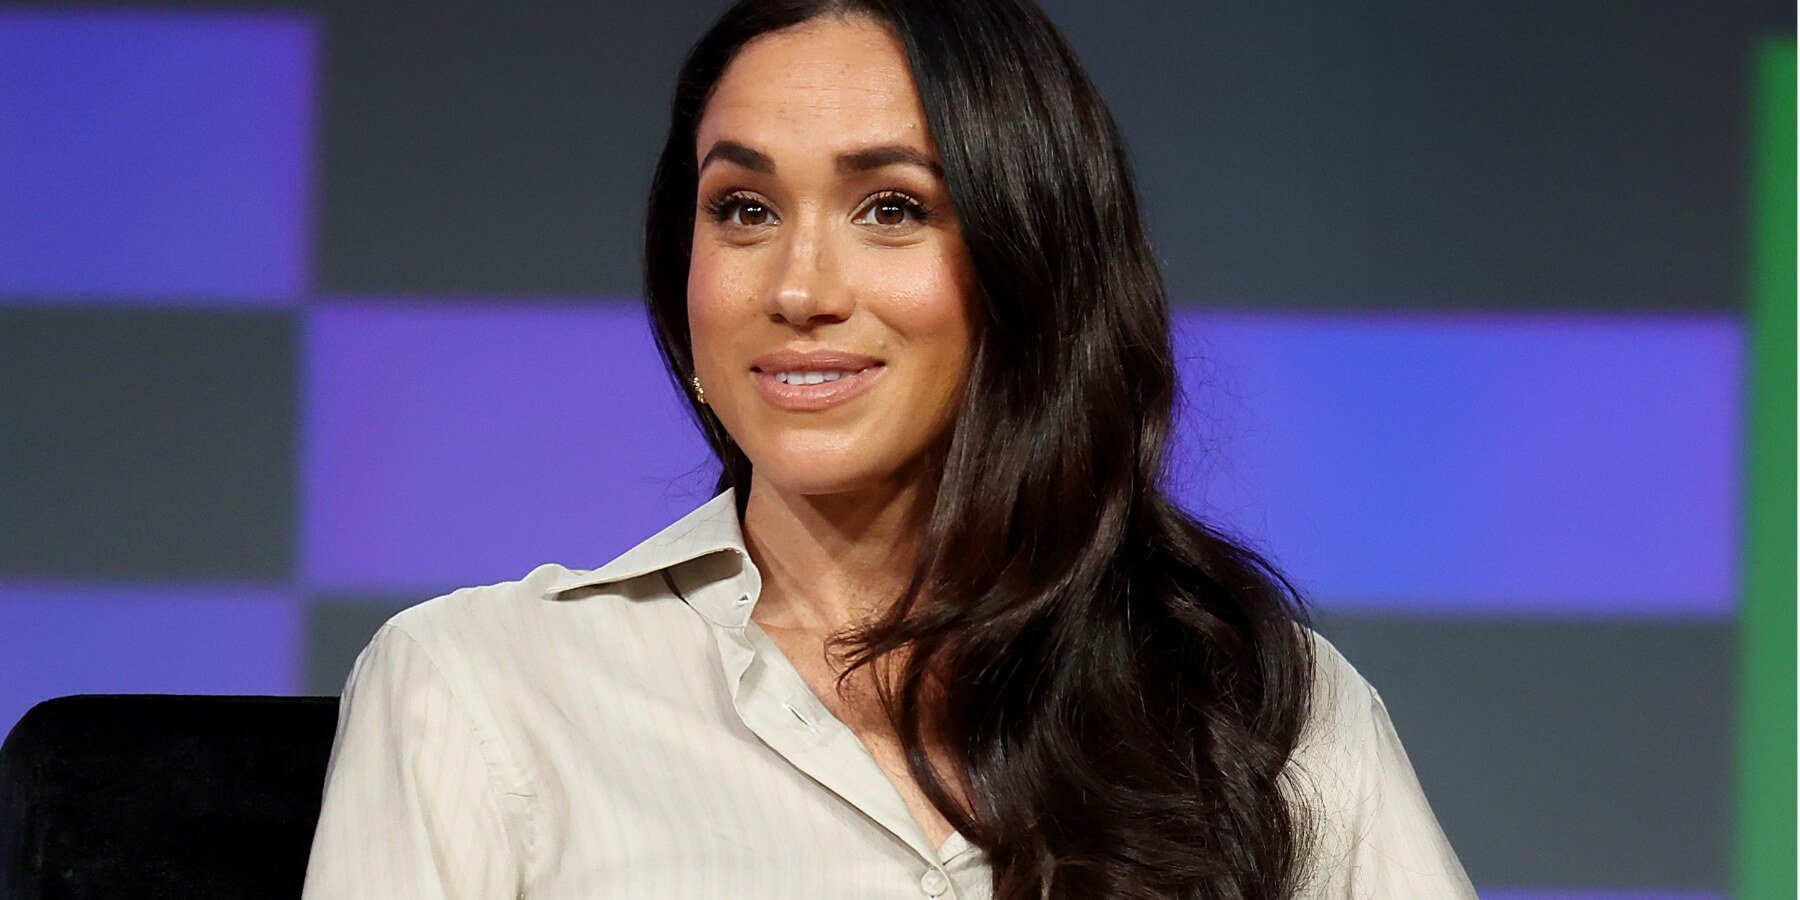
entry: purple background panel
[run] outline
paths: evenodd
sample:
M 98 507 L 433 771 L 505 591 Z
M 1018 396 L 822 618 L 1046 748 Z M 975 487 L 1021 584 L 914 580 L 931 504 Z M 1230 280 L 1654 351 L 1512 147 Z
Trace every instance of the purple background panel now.
M 292 595 L 260 586 L 118 583 L 0 582 L 0 731 L 8 730 L 32 705 L 54 697 L 80 693 L 147 693 L 292 695 L 300 685 L 303 603 Z
M 308 17 L 288 12 L 212 13 L 119 10 L 36 11 L 0 9 L 0 294 L 39 300 L 142 299 L 169 302 L 267 301 L 295 298 L 305 291 L 310 271 L 310 207 L 317 29 Z
M 302 571 L 309 588 L 348 593 L 428 592 L 517 578 L 544 561 L 589 568 L 603 563 L 711 496 L 710 456 L 665 374 L 638 300 L 600 300 L 470 305 L 343 300 L 320 302 L 311 308 L 306 345 L 303 427 Z
M 1330 609 L 1506 615 L 1727 617 L 1735 606 L 1742 336 L 1730 317 L 1382 316 L 1238 315 L 1183 313 L 1178 320 L 1177 350 L 1191 404 L 1179 472 L 1184 502 L 1265 547 L 1301 588 Z

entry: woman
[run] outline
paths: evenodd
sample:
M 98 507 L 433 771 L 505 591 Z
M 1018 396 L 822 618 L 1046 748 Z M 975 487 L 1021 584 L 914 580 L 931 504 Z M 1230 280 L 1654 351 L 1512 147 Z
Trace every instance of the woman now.
M 360 655 L 346 686 L 306 897 L 755 898 L 1467 898 L 1475 895 L 1424 799 L 1378 694 L 1307 623 L 1301 600 L 1268 562 L 1179 510 L 1160 487 L 1175 392 L 1167 307 L 1114 124 L 1060 35 L 1026 0 L 748 0 L 728 10 L 687 59 L 651 197 L 645 254 L 649 311 L 665 358 L 722 465 L 718 497 L 596 571 L 542 566 L 520 581 L 459 591 L 397 614 Z

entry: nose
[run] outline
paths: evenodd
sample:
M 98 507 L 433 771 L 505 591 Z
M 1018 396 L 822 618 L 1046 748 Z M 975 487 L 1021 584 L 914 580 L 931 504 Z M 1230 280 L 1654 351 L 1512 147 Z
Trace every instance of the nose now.
M 849 318 L 854 305 L 852 291 L 843 277 L 830 236 L 816 215 L 786 227 L 774 276 L 765 293 L 764 306 L 771 320 L 805 328 Z

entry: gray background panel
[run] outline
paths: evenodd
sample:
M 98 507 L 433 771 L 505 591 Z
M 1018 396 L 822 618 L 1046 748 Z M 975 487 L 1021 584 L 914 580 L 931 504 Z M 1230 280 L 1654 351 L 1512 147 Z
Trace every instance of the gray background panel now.
M 1265 308 L 1719 310 L 1739 305 L 1748 47 L 1755 35 L 1793 30 L 1793 10 L 1774 3 L 1687 4 L 1661 0 L 1568 3 L 1288 2 L 1264 3 L 1047 3 L 1069 35 L 1125 131 L 1172 296 L 1213 306 Z M 666 124 L 668 94 L 680 56 L 720 3 L 490 5 L 409 1 L 331 5 L 320 259 L 324 291 L 570 295 L 637 294 L 642 200 Z
M 1336 615 L 1320 619 L 1318 627 L 1380 692 L 1435 811 L 1472 877 L 1482 885 L 1715 889 L 1728 879 L 1734 635 L 1726 623 L 1601 621 L 1586 622 L 1420 619 Z
M 402 596 L 374 597 L 319 596 L 310 598 L 305 626 L 307 646 L 303 688 L 308 695 L 335 696 L 341 693 L 357 656 L 387 619 L 402 610 L 428 599 L 424 597 Z
M 284 580 L 291 575 L 295 529 L 297 340 L 291 315 L 282 312 L 180 310 L 5 308 L 0 306 L 0 472 L 13 473 L 0 479 L 0 572 L 10 575 Z

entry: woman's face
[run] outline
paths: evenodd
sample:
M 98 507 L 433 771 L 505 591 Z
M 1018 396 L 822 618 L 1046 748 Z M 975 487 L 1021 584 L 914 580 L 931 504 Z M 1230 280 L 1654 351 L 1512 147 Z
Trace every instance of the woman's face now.
M 918 475 L 928 450 L 952 422 L 971 353 L 974 280 L 903 50 L 892 33 L 874 24 L 827 19 L 759 37 L 744 46 L 723 74 L 697 128 L 696 161 L 700 165 L 688 292 L 688 312 L 696 370 L 708 403 L 753 464 L 758 481 L 801 494 L 835 493 L 882 485 L 897 486 Z

